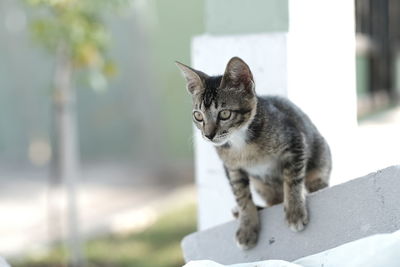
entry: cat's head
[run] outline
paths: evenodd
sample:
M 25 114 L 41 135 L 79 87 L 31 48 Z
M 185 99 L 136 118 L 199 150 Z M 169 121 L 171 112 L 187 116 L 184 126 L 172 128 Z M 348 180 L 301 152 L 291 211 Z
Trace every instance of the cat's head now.
M 220 76 L 209 76 L 201 71 L 195 70 L 183 64 L 177 62 L 177 66 L 180 68 L 187 82 L 187 88 L 192 97 L 193 103 L 193 109 L 192 114 L 194 123 L 201 132 L 204 139 L 211 142 L 215 145 L 222 145 L 229 141 L 230 137 L 236 132 L 248 126 L 255 114 L 257 102 L 253 77 L 249 67 L 242 59 L 235 57 L 228 62 L 224 75 Z

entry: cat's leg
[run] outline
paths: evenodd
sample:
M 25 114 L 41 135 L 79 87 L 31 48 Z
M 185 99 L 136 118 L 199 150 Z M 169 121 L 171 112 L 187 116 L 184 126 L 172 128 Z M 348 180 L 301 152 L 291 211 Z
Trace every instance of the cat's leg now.
M 297 232 L 303 230 L 308 221 L 308 214 L 306 206 L 306 199 L 305 176 L 305 161 L 303 148 L 302 144 L 298 144 L 290 153 L 290 154 L 283 166 L 283 180 L 284 202 L 284 206 L 287 223 L 288 222 L 290 229 Z
M 305 181 L 305 185 L 306 187 L 308 192 L 311 193 L 319 190 L 329 186 L 329 173 L 328 175 L 325 169 L 315 169 L 308 172 L 307 172 Z
M 331 169 L 331 155 L 329 147 L 325 141 L 326 140 L 322 139 L 317 142 L 313 145 L 317 147 L 313 149 L 319 152 L 314 155 L 308 162 L 305 184 L 308 192 L 314 192 L 323 188 L 329 186 L 329 181 Z
M 265 202 L 268 206 L 272 206 L 283 202 L 283 187 L 282 182 L 277 179 L 266 179 L 270 182 L 265 182 L 258 178 L 251 178 L 251 183 L 253 186 L 255 190 Z
M 234 218 L 237 219 L 239 218 L 239 207 L 237 206 L 235 206 L 231 211 Z M 264 209 L 264 207 L 256 205 L 257 210 L 259 211 Z
M 254 247 L 257 243 L 260 227 L 259 219 L 258 215 L 257 208 L 254 203 L 253 203 L 249 185 L 249 178 L 246 172 L 242 170 L 230 170 L 226 170 L 233 193 L 238 206 L 239 227 L 236 233 L 236 240 L 239 247 L 243 249 L 248 249 Z

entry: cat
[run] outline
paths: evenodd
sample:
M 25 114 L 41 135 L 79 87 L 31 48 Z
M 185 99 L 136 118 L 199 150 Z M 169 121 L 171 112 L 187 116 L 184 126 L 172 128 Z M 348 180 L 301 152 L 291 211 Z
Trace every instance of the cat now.
M 187 82 L 187 89 L 192 96 L 193 108 L 193 121 L 196 127 L 201 131 L 203 138 L 214 145 L 218 154 L 222 161 L 233 193 L 237 204 L 237 214 L 239 225 L 236 235 L 236 242 L 241 249 L 250 249 L 256 245 L 260 229 L 260 222 L 257 208 L 252 199 L 250 188 L 250 183 L 269 207 L 283 202 L 286 220 L 290 229 L 297 232 L 303 230 L 309 220 L 305 197 L 307 192 L 313 192 L 328 186 L 331 169 L 331 155 L 329 146 L 307 115 L 286 98 L 275 96 L 257 96 L 255 92 L 255 85 L 252 73 L 248 65 L 241 58 L 233 57 L 227 64 L 224 74 L 219 76 L 211 76 L 180 63 L 176 62 Z

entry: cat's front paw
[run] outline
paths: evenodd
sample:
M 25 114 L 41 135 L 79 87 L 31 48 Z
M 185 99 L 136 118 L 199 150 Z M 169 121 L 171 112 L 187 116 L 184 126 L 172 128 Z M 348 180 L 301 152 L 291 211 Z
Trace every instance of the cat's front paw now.
M 285 207 L 286 219 L 290 229 L 295 232 L 298 232 L 303 230 L 308 223 L 309 222 L 308 213 L 305 205 L 293 205 L 293 206 L 286 208 Z
M 252 225 L 246 225 L 248 226 L 241 225 L 237 231 L 236 234 L 236 241 L 239 248 L 243 250 L 247 250 L 254 247 L 257 243 L 259 234 L 260 228 L 259 224 L 254 224 Z

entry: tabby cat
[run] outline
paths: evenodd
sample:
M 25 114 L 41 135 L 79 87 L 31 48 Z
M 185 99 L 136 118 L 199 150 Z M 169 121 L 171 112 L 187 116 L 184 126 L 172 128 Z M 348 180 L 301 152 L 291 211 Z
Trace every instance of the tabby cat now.
M 308 117 L 296 106 L 285 98 L 274 96 L 257 96 L 255 92 L 255 84 L 249 67 L 241 58 L 235 57 L 228 62 L 224 75 L 218 76 L 209 76 L 204 73 L 177 62 L 187 82 L 187 88 L 193 99 L 193 121 L 197 128 L 201 131 L 203 138 L 214 145 L 222 161 L 234 195 L 237 203 L 237 216 L 239 220 L 239 226 L 236 235 L 236 241 L 241 249 L 248 249 L 256 245 L 260 229 L 260 224 L 257 208 L 252 199 L 251 192 L 249 187 L 250 183 L 269 206 L 283 202 L 286 220 L 290 228 L 294 231 L 301 231 L 309 221 L 305 197 L 307 192 L 313 192 L 328 186 L 331 167 L 331 158 L 329 146 Z

